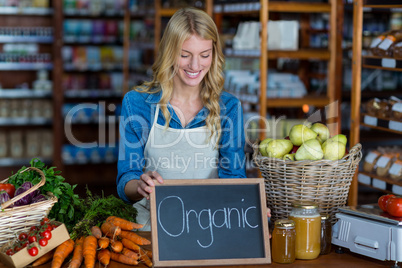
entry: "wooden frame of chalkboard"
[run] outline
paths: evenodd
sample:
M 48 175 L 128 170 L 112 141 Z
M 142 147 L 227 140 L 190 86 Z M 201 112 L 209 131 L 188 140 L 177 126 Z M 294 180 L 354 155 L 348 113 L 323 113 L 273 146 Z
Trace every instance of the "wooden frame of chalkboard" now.
M 155 189 L 150 196 L 150 204 L 152 236 L 153 263 L 155 267 L 203 266 L 255 264 L 270 264 L 271 260 L 265 188 L 263 179 L 257 178 L 250 179 L 206 179 L 164 180 L 163 184 L 156 183 Z

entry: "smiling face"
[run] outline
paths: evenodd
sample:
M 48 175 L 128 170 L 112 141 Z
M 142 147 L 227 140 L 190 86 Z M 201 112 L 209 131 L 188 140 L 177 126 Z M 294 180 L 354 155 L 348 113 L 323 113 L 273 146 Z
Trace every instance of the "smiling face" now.
M 213 46 L 212 40 L 207 40 L 200 37 L 196 35 L 192 35 L 190 38 L 184 41 L 178 62 L 178 71 L 173 80 L 174 84 L 174 87 L 187 88 L 199 88 L 201 82 L 209 70 L 212 62 Z

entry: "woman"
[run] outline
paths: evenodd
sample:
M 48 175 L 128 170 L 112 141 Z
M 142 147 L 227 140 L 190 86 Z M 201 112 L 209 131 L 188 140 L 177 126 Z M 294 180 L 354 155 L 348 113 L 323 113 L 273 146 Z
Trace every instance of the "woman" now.
M 126 94 L 123 101 L 122 115 L 120 123 L 120 143 L 117 184 L 118 194 L 125 202 L 134 202 L 144 198 L 135 204 L 139 214 L 136 219 L 147 226 L 149 218 L 147 214 L 149 207 L 148 200 L 156 179 L 160 184 L 166 179 L 245 178 L 245 158 L 244 149 L 245 141 L 243 125 L 243 114 L 240 102 L 233 96 L 223 91 L 224 80 L 223 76 L 224 60 L 217 28 L 210 16 L 203 11 L 193 8 L 183 8 L 175 13 L 170 20 L 161 40 L 157 57 L 153 66 L 153 79 Z

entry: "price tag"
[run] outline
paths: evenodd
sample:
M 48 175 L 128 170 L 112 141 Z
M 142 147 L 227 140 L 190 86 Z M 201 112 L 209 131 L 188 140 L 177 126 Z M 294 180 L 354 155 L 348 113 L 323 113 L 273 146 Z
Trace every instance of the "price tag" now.
M 396 61 L 395 59 L 387 58 L 383 58 L 381 61 L 381 63 L 382 67 L 391 68 L 396 68 Z
M 379 120 L 375 117 L 370 116 L 366 115 L 364 118 L 364 123 L 368 125 L 377 126 L 377 121 Z
M 402 187 L 398 185 L 393 185 L 392 187 L 392 191 L 393 193 L 398 195 L 402 195 Z

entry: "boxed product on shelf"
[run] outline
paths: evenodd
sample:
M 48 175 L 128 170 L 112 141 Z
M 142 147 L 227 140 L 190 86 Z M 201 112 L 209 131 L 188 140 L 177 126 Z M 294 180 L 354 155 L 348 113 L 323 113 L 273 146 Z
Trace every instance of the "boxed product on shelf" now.
M 291 20 L 281 20 L 277 21 L 268 21 L 268 48 L 272 50 L 298 50 L 299 44 L 299 21 Z

